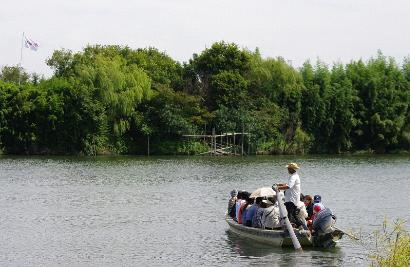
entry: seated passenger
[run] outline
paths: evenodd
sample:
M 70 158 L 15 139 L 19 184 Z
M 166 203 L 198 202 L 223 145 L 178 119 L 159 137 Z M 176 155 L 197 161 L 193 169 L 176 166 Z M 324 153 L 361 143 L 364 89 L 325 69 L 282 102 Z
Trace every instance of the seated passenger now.
M 313 212 L 313 198 L 309 195 L 305 195 L 303 201 L 306 207 L 306 209 L 308 214 L 308 218 L 307 218 L 308 220 L 312 218 Z
M 310 220 L 307 221 L 308 228 L 312 231 L 313 231 L 313 222 L 316 214 L 320 212 L 323 207 L 324 209 L 324 206 L 320 203 L 315 203 L 313 206 L 313 213 Z
M 312 226 L 313 230 L 312 232 L 316 235 L 331 233 L 334 229 L 333 227 L 336 221 L 336 217 L 329 208 L 325 208 L 321 203 L 318 203 L 314 205 L 314 211 L 315 215 L 314 217 Z
M 243 214 L 247 207 L 249 203 L 248 202 L 250 194 L 248 192 L 244 191 L 242 194 L 241 204 L 239 208 L 237 219 L 239 224 L 243 224 L 242 218 L 243 220 Z
M 315 195 L 314 198 L 314 203 L 321 203 L 321 196 L 319 195 Z
M 245 215 L 243 224 L 249 227 L 253 226 L 252 225 L 252 220 L 255 214 L 257 209 L 258 209 L 258 206 L 255 202 L 254 204 L 254 199 L 249 199 L 249 205 L 247 206 Z
M 308 214 L 304 203 L 300 201 L 299 201 L 297 205 L 296 206 L 296 213 L 297 219 L 301 224 L 304 230 L 308 230 L 306 219 L 307 217 L 308 219 Z
M 323 204 L 321 203 L 315 203 L 313 206 L 313 212 L 312 219 L 313 221 L 315 217 L 317 213 L 318 213 L 325 208 Z
M 281 228 L 279 210 L 278 204 L 276 200 L 276 197 L 272 197 L 262 201 L 266 204 L 266 208 L 263 211 L 261 222 L 262 226 L 261 228 L 264 229 L 268 229 L 270 230 L 277 229 Z
M 321 196 L 319 195 L 315 195 L 314 197 L 313 210 L 313 214 L 311 218 L 312 222 L 314 220 L 315 214 L 319 212 L 321 210 L 325 208 L 323 204 L 321 202 Z M 315 206 L 316 207 L 318 206 L 321 208 L 316 208 L 316 212 L 315 210 Z
M 239 191 L 237 197 L 237 199 L 235 205 L 235 217 L 234 219 L 238 222 L 239 215 L 239 211 L 241 206 L 244 201 L 243 196 L 244 191 Z
M 234 218 L 236 214 L 235 210 L 236 206 L 236 202 L 238 193 L 239 192 L 235 189 L 230 192 L 231 197 L 228 202 L 228 215 L 232 218 Z
M 259 228 L 263 227 L 262 226 L 262 221 L 261 223 L 263 213 L 265 208 L 266 208 L 266 204 L 264 203 L 262 203 L 262 198 L 258 197 L 257 199 L 256 197 L 255 203 L 257 206 L 255 213 L 252 219 L 252 227 Z

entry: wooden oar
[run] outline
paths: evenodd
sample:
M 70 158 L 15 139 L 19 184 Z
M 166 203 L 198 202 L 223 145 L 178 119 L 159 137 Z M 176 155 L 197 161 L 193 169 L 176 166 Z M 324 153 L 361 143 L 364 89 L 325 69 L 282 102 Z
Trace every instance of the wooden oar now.
M 348 236 L 352 239 L 356 240 L 360 240 L 359 238 L 351 234 L 350 234 L 343 230 L 339 228 L 335 227 L 334 227 L 335 229 L 340 231 L 344 234 Z

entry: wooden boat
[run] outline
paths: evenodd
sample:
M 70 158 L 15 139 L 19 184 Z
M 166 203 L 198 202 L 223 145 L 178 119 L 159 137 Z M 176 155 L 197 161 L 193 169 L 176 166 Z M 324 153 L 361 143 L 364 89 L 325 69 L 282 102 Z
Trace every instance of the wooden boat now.
M 271 230 L 249 227 L 239 224 L 227 215 L 226 221 L 230 227 L 230 231 L 240 236 L 254 240 L 260 242 L 271 245 L 280 247 L 289 246 L 293 246 L 292 241 L 288 232 L 284 230 Z M 344 232 L 336 228 L 334 231 L 330 233 L 317 236 L 312 236 L 304 230 L 295 230 L 295 233 L 302 247 L 318 247 L 327 248 L 334 247 L 338 241 L 344 234 Z

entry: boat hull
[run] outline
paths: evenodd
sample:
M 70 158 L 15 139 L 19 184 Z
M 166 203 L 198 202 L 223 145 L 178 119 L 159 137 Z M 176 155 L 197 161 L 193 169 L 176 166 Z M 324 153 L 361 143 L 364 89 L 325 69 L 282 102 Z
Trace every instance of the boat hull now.
M 274 246 L 281 247 L 293 246 L 291 238 L 288 232 L 283 230 L 271 230 L 249 227 L 239 224 L 230 217 L 226 217 L 226 221 L 230 227 L 230 231 L 242 237 L 248 238 L 256 241 Z M 302 230 L 295 230 L 295 233 L 302 247 L 318 247 L 327 248 L 334 247 L 339 239 L 341 239 L 343 235 L 343 231 L 335 230 L 334 232 L 318 237 L 308 235 Z
M 256 228 L 249 227 L 239 224 L 230 218 L 226 218 L 226 221 L 230 227 L 230 231 L 236 234 L 256 241 L 275 246 L 279 247 L 286 246 L 293 246 L 292 241 L 288 233 L 283 230 L 271 230 Z M 313 246 L 313 244 L 310 237 L 307 236 L 298 232 L 297 231 L 296 235 L 302 247 L 307 246 Z

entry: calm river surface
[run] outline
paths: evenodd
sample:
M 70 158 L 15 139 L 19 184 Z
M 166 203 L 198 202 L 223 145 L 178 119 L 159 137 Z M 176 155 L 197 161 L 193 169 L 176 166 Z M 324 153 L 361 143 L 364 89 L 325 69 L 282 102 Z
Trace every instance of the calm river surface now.
M 0 157 L 0 266 L 197 266 L 368 266 L 366 236 L 381 225 L 385 216 L 410 220 L 409 200 L 410 188 L 410 156 L 361 156 L 237 157 L 95 157 Z M 332 209 L 338 218 L 338 227 L 345 229 L 351 229 L 362 234 L 363 242 L 357 243 L 344 236 L 337 248 L 329 251 L 306 250 L 302 253 L 296 253 L 291 249 L 274 248 L 242 239 L 228 232 L 224 217 L 230 190 L 234 188 L 252 190 L 262 186 L 269 186 L 274 182 L 287 181 L 285 163 L 294 161 L 301 165 L 302 193 L 321 194 L 324 204 Z

